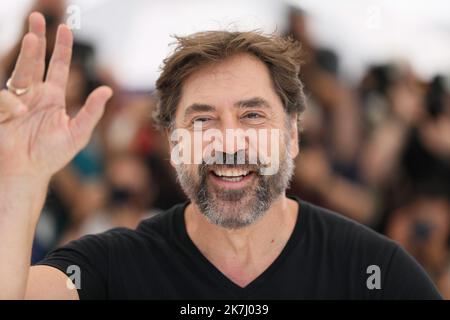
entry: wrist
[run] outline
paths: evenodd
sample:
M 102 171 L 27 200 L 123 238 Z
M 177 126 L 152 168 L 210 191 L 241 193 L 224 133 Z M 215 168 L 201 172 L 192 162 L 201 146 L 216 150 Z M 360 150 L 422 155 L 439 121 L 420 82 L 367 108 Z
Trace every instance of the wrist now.
M 27 213 L 32 215 L 38 217 L 43 206 L 46 196 L 50 180 L 43 177 L 31 176 L 4 176 L 0 175 L 0 214 L 5 215 L 12 214 L 13 216 L 17 215 L 21 212 Z
M 44 175 L 35 174 L 21 173 L 8 173 L 0 172 L 0 185 L 8 185 L 12 187 L 15 186 L 28 188 L 26 187 L 46 187 L 49 185 L 51 177 Z

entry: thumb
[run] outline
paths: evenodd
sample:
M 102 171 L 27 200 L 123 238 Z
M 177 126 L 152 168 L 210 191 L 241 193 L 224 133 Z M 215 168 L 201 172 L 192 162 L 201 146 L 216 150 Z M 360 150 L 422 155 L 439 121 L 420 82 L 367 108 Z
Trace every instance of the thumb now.
M 88 97 L 85 104 L 74 118 L 70 120 L 69 127 L 73 138 L 76 145 L 83 146 L 87 143 L 96 125 L 104 113 L 106 103 L 111 97 L 113 93 L 112 89 L 106 86 L 102 86 L 94 90 Z

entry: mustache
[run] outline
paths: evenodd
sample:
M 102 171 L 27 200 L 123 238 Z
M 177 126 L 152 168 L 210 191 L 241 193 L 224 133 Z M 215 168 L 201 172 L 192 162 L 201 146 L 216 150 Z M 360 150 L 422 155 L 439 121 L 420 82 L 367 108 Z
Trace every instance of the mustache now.
M 244 150 L 239 150 L 234 153 L 227 153 L 219 151 L 215 151 L 213 156 L 209 155 L 205 156 L 202 160 L 202 165 L 212 165 L 216 164 L 226 166 L 247 165 L 251 165 L 262 166 L 266 164 L 262 163 L 260 157 L 254 157 L 250 158 L 250 155 Z

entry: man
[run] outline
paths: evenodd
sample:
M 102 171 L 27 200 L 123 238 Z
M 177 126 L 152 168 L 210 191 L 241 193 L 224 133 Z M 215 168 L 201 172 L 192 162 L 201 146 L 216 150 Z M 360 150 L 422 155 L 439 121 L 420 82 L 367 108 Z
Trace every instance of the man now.
M 329 211 L 284 194 L 293 172 L 293 159 L 298 153 L 298 118 L 304 107 L 304 98 L 299 77 L 299 48 L 294 42 L 253 33 L 206 32 L 178 39 L 179 46 L 167 60 L 157 84 L 159 103 L 155 118 L 168 134 L 172 150 L 171 160 L 176 170 L 180 183 L 190 200 L 140 224 L 136 230 L 115 229 L 102 234 L 86 236 L 52 252 L 36 266 L 29 267 L 31 246 L 35 228 L 51 176 L 62 167 L 86 144 L 112 92 L 104 86 L 91 93 L 81 111 L 71 120 L 65 113 L 65 88 L 69 69 L 72 38 L 70 30 L 64 26 L 59 27 L 55 48 L 44 83 L 45 21 L 39 13 L 30 15 L 30 32 L 24 37 L 20 54 L 8 86 L 0 95 L 0 285 L 2 298 L 56 299 L 175 298 L 186 299 L 227 298 L 231 299 L 304 298 L 381 299 L 410 298 L 439 299 L 440 295 L 420 266 L 396 244 L 368 229 Z

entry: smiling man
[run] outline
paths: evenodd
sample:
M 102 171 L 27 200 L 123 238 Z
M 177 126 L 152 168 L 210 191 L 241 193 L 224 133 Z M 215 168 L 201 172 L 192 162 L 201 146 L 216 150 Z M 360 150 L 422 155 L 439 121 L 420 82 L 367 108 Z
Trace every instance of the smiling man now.
M 293 160 L 299 153 L 299 117 L 306 104 L 298 75 L 300 50 L 296 43 L 273 36 L 267 36 L 252 32 L 207 32 L 177 39 L 179 45 L 167 60 L 157 84 L 159 99 L 155 120 L 168 134 L 172 150 L 171 159 L 182 187 L 190 200 L 143 222 L 134 230 L 119 228 L 100 234 L 86 236 L 52 252 L 37 265 L 29 267 L 32 239 L 51 176 L 66 164 L 86 144 L 111 92 L 110 88 L 100 88 L 92 93 L 77 116 L 71 119 L 65 114 L 64 101 L 72 42 L 71 32 L 64 25 L 59 28 L 54 52 L 44 81 L 45 23 L 41 14 L 35 13 L 30 16 L 30 33 L 25 36 L 15 70 L 5 90 L 0 93 L 0 136 L 9 138 L 0 140 L 0 294 L 3 298 L 113 299 L 122 298 L 157 299 L 269 299 L 328 298 L 351 299 L 439 299 L 440 295 L 423 270 L 404 250 L 388 239 L 339 215 L 285 194 L 293 173 Z M 177 155 L 181 148 L 184 158 L 181 162 Z

